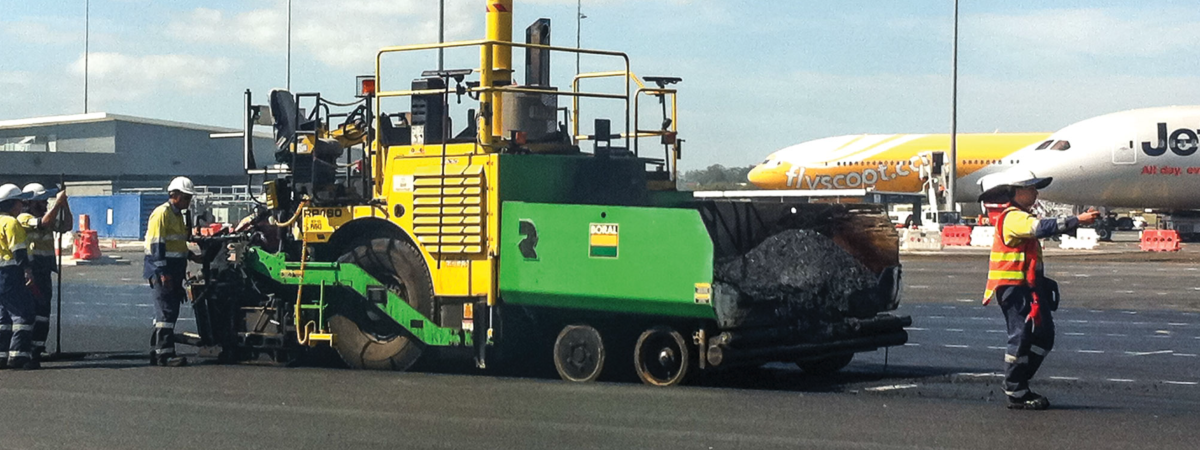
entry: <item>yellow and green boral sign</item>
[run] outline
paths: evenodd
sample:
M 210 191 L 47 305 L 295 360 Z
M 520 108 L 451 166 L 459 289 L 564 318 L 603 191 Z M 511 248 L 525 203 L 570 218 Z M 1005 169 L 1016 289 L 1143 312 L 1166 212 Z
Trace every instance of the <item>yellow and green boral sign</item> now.
M 598 224 L 594 223 L 590 224 L 589 255 L 595 258 L 617 258 L 618 254 L 619 240 L 619 224 Z

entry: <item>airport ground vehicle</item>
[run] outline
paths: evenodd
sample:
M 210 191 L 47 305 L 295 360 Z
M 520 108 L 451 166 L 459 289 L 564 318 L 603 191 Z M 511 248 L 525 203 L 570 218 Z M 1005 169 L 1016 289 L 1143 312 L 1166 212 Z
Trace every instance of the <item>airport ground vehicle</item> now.
M 564 380 L 591 381 L 606 373 L 635 373 L 645 384 L 676 385 L 697 371 L 787 361 L 813 372 L 834 372 L 849 363 L 853 353 L 905 343 L 910 319 L 887 314 L 899 303 L 900 277 L 897 236 L 881 206 L 759 201 L 748 199 L 702 199 L 675 189 L 676 164 L 683 151 L 674 108 L 677 78 L 636 77 L 625 54 L 548 46 L 549 21 L 540 20 L 527 30 L 528 43 L 511 42 L 511 1 L 488 1 L 487 40 L 386 48 L 377 57 L 443 48 L 481 48 L 479 69 L 426 71 L 410 84 L 383 70 L 360 81 L 362 97 L 349 113 L 332 113 L 340 106 L 316 94 L 271 93 L 271 107 L 280 166 L 250 173 L 266 176 L 267 207 L 273 221 L 261 220 L 257 232 L 221 234 L 199 240 L 207 263 L 190 287 L 200 330 L 191 343 L 222 348 L 221 356 L 234 361 L 265 353 L 286 361 L 320 347 L 330 346 L 353 368 L 404 370 L 421 360 L 473 359 L 478 367 L 551 365 Z M 576 75 L 570 90 L 557 91 L 549 82 L 550 53 L 582 53 L 616 61 L 614 70 Z M 614 132 L 611 121 L 597 118 L 590 134 L 580 132 L 580 98 L 613 100 L 624 105 L 624 132 Z M 476 103 L 463 130 L 452 133 L 448 105 L 465 97 Z M 659 100 L 663 116 L 651 127 L 640 127 L 639 101 Z M 618 92 L 583 92 L 580 80 L 614 78 L 624 87 Z M 512 49 L 523 49 L 527 57 L 524 84 L 513 84 Z M 408 113 L 384 112 L 395 98 L 411 102 Z M 772 270 L 792 270 L 791 285 L 766 275 Z M 565 122 L 560 122 L 559 98 L 574 99 Z M 247 92 L 247 134 L 256 118 Z M 297 103 L 306 101 L 314 106 L 303 116 Z

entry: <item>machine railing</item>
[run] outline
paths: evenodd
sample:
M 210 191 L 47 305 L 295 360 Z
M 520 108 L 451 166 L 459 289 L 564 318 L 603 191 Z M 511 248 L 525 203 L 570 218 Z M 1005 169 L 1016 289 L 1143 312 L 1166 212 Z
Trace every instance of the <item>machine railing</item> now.
M 385 54 L 468 47 L 481 47 L 481 68 L 474 70 L 480 73 L 479 86 L 466 88 L 466 92 L 478 94 L 479 112 L 475 119 L 478 123 L 477 144 L 488 152 L 494 151 L 497 136 L 494 130 L 503 128 L 503 119 L 499 111 L 495 110 L 494 105 L 501 104 L 500 96 L 506 93 L 530 93 L 573 97 L 575 101 L 576 135 L 578 127 L 578 98 L 589 98 L 621 100 L 625 102 L 625 131 L 622 135 L 626 141 L 626 148 L 630 148 L 632 121 L 631 106 L 633 99 L 629 56 L 619 52 L 530 44 L 493 40 L 466 41 L 386 47 L 378 51 L 375 62 L 376 90 L 374 96 L 374 111 L 381 111 L 381 101 L 385 98 L 405 97 L 417 95 L 451 95 L 460 92 L 449 86 L 443 89 L 407 90 L 388 90 L 382 67 L 382 61 Z M 625 88 L 622 94 L 595 92 L 582 92 L 577 89 L 570 91 L 551 91 L 513 86 L 496 86 L 496 81 L 504 78 L 497 76 L 494 57 L 496 47 L 520 48 L 528 50 L 540 50 L 621 58 L 624 64 L 624 71 L 609 72 L 625 76 Z M 376 144 L 371 146 L 373 169 L 376 179 L 383 177 L 385 150 Z M 381 126 L 382 116 L 375 114 L 373 128 L 378 131 Z
M 622 133 L 621 137 L 633 143 L 631 150 L 635 156 L 640 156 L 640 139 L 652 137 L 662 137 L 670 134 L 677 137 L 678 129 L 678 118 L 677 89 L 647 87 L 637 75 L 632 72 L 615 72 L 602 72 L 582 73 L 575 76 L 572 82 L 572 91 L 579 91 L 580 80 L 589 79 L 624 77 L 629 81 L 636 83 L 638 88 L 633 97 L 633 133 Z M 655 130 L 641 130 L 640 125 L 640 100 L 643 95 L 656 96 L 670 97 L 670 115 L 671 125 L 665 129 Z M 592 136 L 581 134 L 580 129 L 578 97 L 573 101 L 572 136 L 576 142 L 590 140 Z M 676 168 L 678 156 L 667 149 L 664 155 L 664 161 L 669 161 L 673 180 L 677 178 Z

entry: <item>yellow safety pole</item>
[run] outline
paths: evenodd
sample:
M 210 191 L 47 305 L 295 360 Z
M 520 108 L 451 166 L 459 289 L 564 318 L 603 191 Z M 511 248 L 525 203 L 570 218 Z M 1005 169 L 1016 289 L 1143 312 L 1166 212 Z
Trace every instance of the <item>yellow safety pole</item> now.
M 490 67 L 493 71 L 492 84 L 484 84 L 483 87 L 504 86 L 512 85 L 512 47 L 502 43 L 512 43 L 513 28 L 512 23 L 513 0 L 485 0 L 487 5 L 486 32 L 487 40 L 501 42 L 499 45 L 484 46 L 482 52 L 491 52 L 491 62 Z M 492 133 L 496 136 L 503 136 L 503 92 L 494 92 L 492 96 Z M 486 63 L 487 57 L 480 59 Z

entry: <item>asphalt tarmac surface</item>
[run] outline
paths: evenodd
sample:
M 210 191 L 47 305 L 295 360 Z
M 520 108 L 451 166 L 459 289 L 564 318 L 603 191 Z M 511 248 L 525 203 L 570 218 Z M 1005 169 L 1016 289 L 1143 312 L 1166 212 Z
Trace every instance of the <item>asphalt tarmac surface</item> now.
M 906 290 L 900 313 L 914 316 L 909 345 L 858 355 L 849 368 L 834 376 L 815 378 L 783 364 L 704 378 L 692 386 L 658 389 L 625 383 L 572 384 L 550 379 L 505 378 L 469 370 L 452 373 L 381 373 L 310 367 L 288 368 L 265 365 L 222 366 L 208 361 L 178 370 L 143 365 L 153 311 L 135 254 L 134 265 L 68 268 L 63 309 L 63 351 L 94 353 L 85 361 L 49 363 L 39 372 L 0 372 L 0 403 L 7 407 L 0 419 L 0 448 L 665 448 L 971 448 L 1195 448 L 1200 430 L 1200 264 L 1191 250 L 1169 255 L 1122 253 L 1127 248 L 1114 244 L 1090 255 L 1047 251 L 1048 274 L 1063 283 L 1064 307 L 1055 314 L 1059 340 L 1032 386 L 1055 404 L 1049 412 L 1021 412 L 1004 410 L 999 374 L 1003 369 L 1004 324 L 997 306 L 979 306 L 987 251 L 962 251 L 904 257 Z M 186 308 L 180 328 L 192 327 Z

